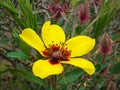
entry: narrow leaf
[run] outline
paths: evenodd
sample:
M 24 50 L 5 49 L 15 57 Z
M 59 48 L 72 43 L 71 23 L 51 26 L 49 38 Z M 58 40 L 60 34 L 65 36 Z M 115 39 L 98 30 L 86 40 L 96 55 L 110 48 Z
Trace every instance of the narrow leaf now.
M 23 70 L 15 69 L 9 69 L 11 72 L 20 77 L 33 82 L 37 84 L 44 85 L 44 80 L 43 80 L 39 78 L 38 78 L 31 73 L 27 71 Z
M 30 47 L 27 45 L 29 44 L 27 44 L 22 40 L 20 40 L 19 48 L 20 48 L 22 52 L 23 52 L 28 56 L 30 56 Z
M 0 6 L 4 7 L 6 9 L 13 15 L 18 15 L 19 14 L 17 9 L 12 7 L 10 7 L 12 6 L 3 1 L 0 1 Z
M 72 7 L 76 6 L 81 0 L 71 0 L 71 3 Z
M 94 23 L 98 20 L 99 16 L 91 22 L 86 28 L 86 29 L 83 30 L 81 34 L 85 34 L 85 35 L 89 32 L 90 32 L 91 29 L 92 31 Z
M 114 74 L 120 74 L 120 62 L 117 62 L 117 63 L 113 65 L 111 73 Z
M 19 52 L 9 52 L 8 54 L 7 52 L 7 57 L 16 58 L 24 59 L 27 58 L 27 55 L 23 54 L 25 53 Z
M 65 73 L 64 77 L 62 78 L 60 78 L 57 80 L 58 84 L 63 84 L 70 83 L 76 80 L 81 76 L 84 74 L 83 70 L 82 70 L 78 68 L 76 69 L 75 69 L 69 72 Z

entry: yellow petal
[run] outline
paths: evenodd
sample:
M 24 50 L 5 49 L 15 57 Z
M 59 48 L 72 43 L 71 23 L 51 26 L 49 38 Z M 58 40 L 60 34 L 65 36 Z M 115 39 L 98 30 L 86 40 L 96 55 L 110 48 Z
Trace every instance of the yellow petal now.
M 70 39 L 66 42 L 67 45 L 65 46 L 69 49 L 67 50 L 71 50 L 71 57 L 80 56 L 81 56 L 86 54 L 94 48 L 95 44 L 95 39 L 93 39 L 87 36 L 78 36 L 74 37 Z
M 50 60 L 40 60 L 36 61 L 33 65 L 33 66 L 32 70 L 34 75 L 39 77 L 43 79 L 51 75 L 56 75 L 62 73 L 63 69 L 63 67 L 60 63 L 56 64 L 52 64 L 48 61 Z
M 78 67 L 82 69 L 90 75 L 91 75 L 95 72 L 95 68 L 93 64 L 89 61 L 85 59 L 81 58 L 70 58 L 70 60 L 68 61 L 63 61 L 60 63 L 70 64 Z
M 49 25 L 51 24 L 50 21 L 48 21 L 43 25 L 42 30 L 42 38 L 44 42 L 47 47 L 51 44 L 59 44 L 60 42 L 64 42 L 65 40 L 65 35 L 63 29 L 59 26 L 55 24 Z
M 39 36 L 37 35 L 35 31 L 29 28 L 26 29 L 25 28 L 19 36 L 28 44 L 37 50 L 42 54 L 42 51 L 45 50 L 44 44 L 43 43 Z

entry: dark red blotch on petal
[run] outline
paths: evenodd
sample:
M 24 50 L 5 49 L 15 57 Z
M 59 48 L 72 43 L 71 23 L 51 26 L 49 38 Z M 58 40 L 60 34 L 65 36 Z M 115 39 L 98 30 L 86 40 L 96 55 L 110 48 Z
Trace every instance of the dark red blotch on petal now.
M 63 48 L 65 47 L 58 45 L 53 45 L 55 44 L 52 45 L 48 48 L 43 51 L 43 55 L 47 57 L 48 59 L 49 57 L 49 62 L 52 64 L 59 64 L 61 60 L 62 61 L 69 61 L 69 58 L 71 54 L 71 51 L 67 50 L 67 48 Z

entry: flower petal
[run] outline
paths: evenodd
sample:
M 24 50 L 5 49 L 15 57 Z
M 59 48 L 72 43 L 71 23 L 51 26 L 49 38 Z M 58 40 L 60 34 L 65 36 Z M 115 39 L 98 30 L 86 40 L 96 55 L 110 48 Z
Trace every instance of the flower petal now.
M 79 67 L 89 74 L 90 75 L 91 75 L 95 72 L 95 68 L 93 64 L 88 60 L 81 58 L 70 58 L 70 60 L 68 61 L 62 61 L 61 63 L 74 65 L 75 66 Z
M 42 54 L 42 51 L 45 50 L 44 44 L 43 43 L 39 36 L 37 35 L 35 31 L 30 28 L 27 28 L 26 30 L 25 28 L 19 36 L 28 44 L 37 50 Z
M 60 42 L 64 42 L 65 40 L 65 34 L 63 30 L 60 26 L 53 24 L 54 25 L 50 25 L 50 21 L 48 21 L 43 25 L 42 30 L 42 38 L 44 42 L 47 47 L 52 44 L 60 44 Z
M 67 46 L 68 50 L 71 50 L 71 57 L 80 56 L 81 56 L 86 54 L 94 48 L 95 44 L 95 39 L 93 39 L 87 36 L 78 36 L 74 37 L 70 39 L 67 41 L 66 42 L 66 48 Z
M 63 67 L 60 63 L 54 64 L 52 64 L 48 61 L 50 60 L 40 60 L 36 61 L 33 65 L 32 72 L 33 70 L 34 75 L 35 75 L 43 79 L 51 75 L 54 75 L 62 73 L 63 69 Z

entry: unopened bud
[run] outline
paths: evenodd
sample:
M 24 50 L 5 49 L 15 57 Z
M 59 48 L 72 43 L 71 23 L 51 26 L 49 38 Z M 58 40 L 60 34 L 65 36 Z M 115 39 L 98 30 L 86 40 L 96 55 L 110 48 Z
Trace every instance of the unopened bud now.
M 89 5 L 87 4 L 81 4 L 79 7 L 78 13 L 78 17 L 81 25 L 84 24 L 86 24 L 90 18 L 90 14 Z
M 112 46 L 112 41 L 108 35 L 108 34 L 105 33 L 102 38 L 99 45 L 99 49 L 103 56 L 105 56 L 109 54 L 111 50 Z

